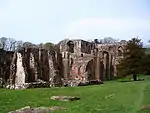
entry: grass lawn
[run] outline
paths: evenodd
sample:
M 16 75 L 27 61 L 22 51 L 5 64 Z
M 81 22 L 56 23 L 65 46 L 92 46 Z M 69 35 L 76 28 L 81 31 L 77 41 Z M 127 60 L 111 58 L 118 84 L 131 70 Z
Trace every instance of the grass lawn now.
M 36 107 L 43 106 L 49 107 L 54 106 L 61 106 L 66 108 L 66 110 L 56 111 L 53 113 L 107 113 L 150 113 L 150 110 L 141 110 L 141 107 L 146 105 L 150 105 L 150 77 L 144 77 L 146 78 L 144 81 L 128 82 L 113 81 L 105 82 L 104 84 L 100 85 L 87 86 L 79 87 L 56 88 L 48 88 L 20 90 L 14 90 L 0 89 L 0 113 L 6 113 L 9 111 L 15 110 L 26 106 Z M 63 102 L 51 100 L 50 97 L 54 95 L 69 95 L 78 96 L 82 99 L 80 100 L 79 100 L 71 102 Z

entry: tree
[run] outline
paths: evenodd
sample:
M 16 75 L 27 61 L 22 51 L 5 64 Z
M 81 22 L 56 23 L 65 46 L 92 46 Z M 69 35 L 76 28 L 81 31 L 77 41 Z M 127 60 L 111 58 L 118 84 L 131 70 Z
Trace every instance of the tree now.
M 15 39 L 11 38 L 2 37 L 1 39 L 0 37 L 0 48 L 1 48 L 7 51 L 15 51 L 18 47 L 20 45 L 22 45 L 20 44 L 24 42 L 20 41 L 16 41 Z
M 99 40 L 98 39 L 94 39 L 94 43 L 99 44 Z
M 15 50 L 20 50 L 23 46 L 23 41 L 16 41 Z
M 105 37 L 102 42 L 105 43 L 113 43 L 117 41 L 117 40 L 111 37 Z
M 123 57 L 125 58 L 121 59 L 120 64 L 116 67 L 118 67 L 118 74 L 122 76 L 128 75 L 134 73 L 132 72 L 137 73 L 141 73 L 139 69 L 140 69 L 141 64 L 140 64 L 143 58 L 144 55 L 145 57 L 145 53 L 142 47 L 142 43 L 140 39 L 136 38 L 134 38 L 128 41 L 126 46 L 125 47 L 123 55 Z
M 2 49 L 5 49 L 3 50 L 7 49 L 7 45 L 6 47 L 7 42 L 7 38 L 6 37 L 2 37 L 1 36 L 0 41 L 1 45 L 0 43 Z
M 39 49 L 40 48 L 43 48 L 43 43 L 41 43 L 37 45 Z
M 48 43 L 43 44 L 43 49 L 49 50 L 54 48 L 54 44 L 50 43 L 51 42 L 46 42 Z
M 7 49 L 7 51 L 15 51 L 16 47 L 15 49 L 16 45 L 16 41 L 17 42 L 15 39 L 11 38 L 7 38 L 7 43 L 6 41 L 7 45 L 6 43 Z
M 140 64 L 141 64 L 140 69 L 139 68 L 140 72 L 142 72 L 142 74 L 150 75 L 150 54 L 145 54 L 145 56 L 143 56 L 143 58 Z
M 111 37 L 106 37 L 102 39 L 94 39 L 94 43 L 99 44 L 112 43 L 116 42 L 118 40 Z
M 28 48 L 35 48 L 33 47 L 37 48 L 38 46 L 30 42 L 24 42 L 23 45 L 23 47 Z

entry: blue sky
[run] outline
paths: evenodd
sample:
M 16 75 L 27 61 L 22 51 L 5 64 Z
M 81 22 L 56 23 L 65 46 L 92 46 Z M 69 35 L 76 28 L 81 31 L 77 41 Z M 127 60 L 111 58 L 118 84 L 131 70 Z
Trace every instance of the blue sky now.
M 51 42 L 56 43 L 65 38 L 73 39 L 75 38 L 88 40 L 96 38 L 101 38 L 109 36 L 110 37 L 122 39 L 129 39 L 135 36 L 139 36 L 145 43 L 150 37 L 150 0 L 0 0 L 0 37 L 4 36 L 14 38 L 18 40 L 29 41 L 34 43 L 47 42 Z

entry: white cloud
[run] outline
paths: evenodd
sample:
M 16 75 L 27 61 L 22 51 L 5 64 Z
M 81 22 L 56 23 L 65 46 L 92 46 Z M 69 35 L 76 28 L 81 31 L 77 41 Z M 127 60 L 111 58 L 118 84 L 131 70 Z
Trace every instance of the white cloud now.
M 77 37 L 84 37 L 84 39 L 97 38 L 101 37 L 110 36 L 115 38 L 124 39 L 129 39 L 134 36 L 141 36 L 141 37 L 148 33 L 148 29 L 150 29 L 150 20 L 136 19 L 127 19 L 107 18 L 85 18 L 74 22 L 69 25 L 66 31 L 66 37 L 72 38 Z

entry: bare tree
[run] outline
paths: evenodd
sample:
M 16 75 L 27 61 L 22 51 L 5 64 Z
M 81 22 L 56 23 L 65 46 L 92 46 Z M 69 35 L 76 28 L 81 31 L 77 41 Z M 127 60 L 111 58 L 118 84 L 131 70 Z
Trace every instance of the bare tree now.
M 93 42 L 97 44 L 112 43 L 113 43 L 117 41 L 118 41 L 118 40 L 111 37 L 106 37 L 102 39 L 94 39 L 94 41 Z
M 47 50 L 53 49 L 54 48 L 54 44 L 53 44 L 49 42 L 48 42 L 44 44 L 43 43 L 43 48 Z
M 18 50 L 22 48 L 23 46 L 23 41 L 17 41 L 15 44 L 15 50 Z
M 20 41 L 16 41 L 15 39 L 11 38 L 2 37 L 1 39 L 0 37 L 0 48 L 1 48 L 7 51 L 15 51 L 16 50 L 16 46 L 17 46 L 19 42 L 20 45 Z
M 12 38 L 8 38 L 7 41 L 7 50 L 10 51 L 15 51 L 16 43 L 17 41 L 16 40 Z
M 100 39 L 100 42 L 105 43 L 113 43 L 117 41 L 118 40 L 111 37 L 105 37 L 104 39 Z
M 39 49 L 40 48 L 43 48 L 43 43 L 41 43 L 37 45 Z
M 2 49 L 5 49 L 3 50 L 7 49 L 7 45 L 6 47 L 7 43 L 7 38 L 6 37 L 2 37 L 1 36 L 0 41 L 1 45 L 0 43 Z
M 38 48 L 38 45 L 34 44 L 30 42 L 24 42 L 23 45 L 23 47 L 30 48 Z

